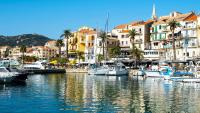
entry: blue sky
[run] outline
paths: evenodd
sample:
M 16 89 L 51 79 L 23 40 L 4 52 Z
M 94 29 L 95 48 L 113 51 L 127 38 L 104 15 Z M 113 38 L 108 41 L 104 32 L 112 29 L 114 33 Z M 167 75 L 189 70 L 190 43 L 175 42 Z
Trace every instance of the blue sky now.
M 59 38 L 60 34 L 62 33 L 64 29 L 70 29 L 73 31 L 77 29 L 81 26 L 88 26 L 103 29 L 105 25 L 107 15 L 108 11 L 110 15 L 109 26 L 110 29 L 119 24 L 126 23 L 136 20 L 148 20 L 151 16 L 153 2 L 156 6 L 157 15 L 165 15 L 169 14 L 169 12 L 173 11 L 177 11 L 185 13 L 192 11 L 199 13 L 200 11 L 200 2 L 197 0 L 0 0 L 0 35 L 7 35 L 9 36 L 21 34 L 34 33 L 41 34 L 49 37 L 55 39 Z

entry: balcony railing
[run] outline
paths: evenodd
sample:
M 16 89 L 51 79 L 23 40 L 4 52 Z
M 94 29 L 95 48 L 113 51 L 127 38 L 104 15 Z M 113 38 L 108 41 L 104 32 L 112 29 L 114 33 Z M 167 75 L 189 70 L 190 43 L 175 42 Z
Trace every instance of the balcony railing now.
M 166 29 L 168 28 L 164 28 L 160 31 L 165 32 L 169 32 L 171 30 Z
M 133 42 L 136 44 L 142 44 L 143 42 L 143 40 L 142 39 L 138 39 Z
M 188 25 L 184 26 L 183 25 L 183 29 L 187 30 L 196 29 L 198 27 L 194 25 L 188 26 L 190 25 L 186 26 Z

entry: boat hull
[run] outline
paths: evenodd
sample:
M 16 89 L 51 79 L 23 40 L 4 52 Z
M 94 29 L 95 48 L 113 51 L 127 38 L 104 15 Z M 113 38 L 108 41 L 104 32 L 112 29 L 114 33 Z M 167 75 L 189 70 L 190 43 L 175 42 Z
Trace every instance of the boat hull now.
M 110 76 L 128 76 L 128 71 L 126 70 L 121 70 L 123 71 L 117 70 L 112 70 L 114 71 L 109 71 L 107 75 Z
M 147 77 L 159 77 L 157 78 L 163 77 L 160 73 L 159 71 L 145 71 L 146 78 Z
M 108 73 L 108 69 L 105 69 L 98 68 L 94 69 L 90 69 L 88 72 L 89 75 L 106 75 Z

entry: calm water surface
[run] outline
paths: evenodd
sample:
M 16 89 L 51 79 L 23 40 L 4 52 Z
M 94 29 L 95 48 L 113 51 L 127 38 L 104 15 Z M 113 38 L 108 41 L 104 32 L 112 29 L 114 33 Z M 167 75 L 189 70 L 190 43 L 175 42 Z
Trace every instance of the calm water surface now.
M 125 77 L 114 77 L 96 76 L 92 76 L 81 74 L 68 74 L 64 75 L 56 74 L 51 75 L 34 75 L 29 77 L 25 85 L 0 85 L 0 113 L 59 113 L 82 112 L 104 112 L 108 113 L 113 112 L 123 112 L 121 113 L 127 112 L 144 113 L 142 112 L 151 113 L 181 112 L 184 113 L 200 113 L 200 84 L 191 84 L 175 83 L 169 82 L 159 79 L 136 79 Z

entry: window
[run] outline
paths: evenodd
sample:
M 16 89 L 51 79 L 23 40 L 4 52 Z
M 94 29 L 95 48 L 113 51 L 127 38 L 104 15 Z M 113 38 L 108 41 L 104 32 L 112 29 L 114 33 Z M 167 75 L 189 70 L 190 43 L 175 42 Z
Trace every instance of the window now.
M 187 56 L 189 57 L 189 52 L 187 52 Z
M 161 29 L 161 25 L 159 25 L 159 29 Z
M 92 36 L 92 40 L 94 40 L 94 36 Z
M 139 32 L 140 34 L 142 32 L 140 27 Z
M 160 34 L 159 39 L 162 39 L 162 34 Z
M 120 37 L 124 38 L 124 35 L 123 35 Z
M 124 42 L 122 40 L 121 44 L 123 45 Z
M 126 45 L 128 45 L 128 41 L 126 41 Z
M 100 46 L 102 46 L 102 42 L 100 40 L 99 45 Z
M 157 41 L 155 44 L 154 42 L 154 46 L 158 46 L 158 45 Z
M 193 51 L 193 56 L 195 56 L 195 51 Z

